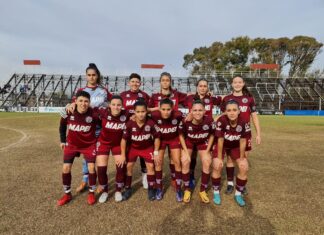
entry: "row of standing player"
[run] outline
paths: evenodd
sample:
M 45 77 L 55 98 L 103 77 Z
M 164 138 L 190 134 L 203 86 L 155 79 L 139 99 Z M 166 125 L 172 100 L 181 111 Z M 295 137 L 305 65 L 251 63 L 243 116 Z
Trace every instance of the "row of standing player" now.
M 146 93 L 140 90 L 141 82 L 140 76 L 136 74 L 132 74 L 129 79 L 130 90 L 121 93 L 121 97 L 123 98 L 123 107 L 132 113 L 134 103 L 138 98 L 142 98 L 149 103 L 150 108 L 149 109 L 150 112 L 158 110 L 157 106 L 160 100 L 166 98 L 170 98 L 174 103 L 173 109 L 177 110 L 179 105 L 192 108 L 193 100 L 198 98 L 203 101 L 206 114 L 211 117 L 212 115 L 212 110 L 214 105 L 220 105 L 221 101 L 221 97 L 213 97 L 208 94 L 208 85 L 206 80 L 200 80 L 197 85 L 197 93 L 194 95 L 187 95 L 171 89 L 171 76 L 167 73 L 162 73 L 160 80 L 161 84 L 161 93 L 153 94 L 151 99 Z M 234 92 L 230 95 L 223 98 L 223 104 L 232 99 L 238 101 L 241 111 L 241 115 L 245 122 L 249 123 L 251 115 L 257 133 L 256 142 L 259 144 L 261 140 L 260 137 L 260 129 L 255 110 L 255 106 L 253 98 L 245 88 L 244 82 L 242 78 L 238 77 L 233 79 L 232 87 Z M 80 89 L 91 93 L 91 107 L 105 106 L 111 96 L 107 90 L 98 85 L 100 82 L 100 72 L 94 64 L 90 64 L 86 70 L 87 76 L 87 87 Z M 227 193 L 231 193 L 233 191 L 234 183 L 234 163 L 228 157 L 226 170 L 228 179 Z M 173 155 L 177 155 L 174 151 L 169 149 L 169 155 L 171 155 L 171 162 L 170 167 L 172 179 L 172 185 L 177 186 L 176 176 L 179 171 L 179 164 L 172 164 L 174 159 Z M 99 176 L 101 171 L 106 173 L 108 157 L 101 157 L 97 158 L 98 174 Z M 190 187 L 194 187 L 194 179 L 193 174 L 195 165 L 196 153 L 192 154 L 190 169 Z M 248 144 L 247 151 L 250 150 L 251 142 L 251 135 L 247 139 Z M 105 201 L 107 194 L 103 193 L 98 201 Z M 73 103 L 68 107 L 70 112 L 74 111 L 75 106 Z M 117 200 L 121 200 L 121 194 L 117 193 L 114 198 Z M 84 188 L 86 184 L 84 181 L 78 189 L 79 190 Z M 157 190 L 159 195 L 157 198 L 161 198 L 161 190 Z M 143 184 L 145 187 L 145 174 L 143 174 Z M 144 171 L 145 162 L 143 160 L 142 169 Z M 157 172 L 158 178 L 160 173 L 159 168 L 158 167 Z M 222 106 L 222 111 L 224 111 L 224 106 Z M 164 150 L 159 152 L 164 154 Z

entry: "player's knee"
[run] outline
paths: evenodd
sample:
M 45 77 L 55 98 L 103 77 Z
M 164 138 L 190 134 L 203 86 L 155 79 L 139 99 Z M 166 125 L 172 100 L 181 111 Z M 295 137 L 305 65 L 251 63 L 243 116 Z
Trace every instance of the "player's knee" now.
M 150 175 L 154 174 L 155 170 L 154 172 L 154 164 L 152 163 L 146 163 L 147 171 L 148 174 Z
M 183 167 L 187 167 L 188 166 L 189 168 L 190 163 L 190 159 L 184 158 L 182 158 L 181 161 L 181 163 Z
M 246 159 L 242 161 L 239 165 L 239 169 L 241 173 L 247 173 L 249 169 L 248 163 Z
M 89 173 L 92 173 L 90 174 L 95 173 L 95 164 L 93 163 L 88 163 L 88 169 Z
M 69 164 L 63 164 L 63 170 L 62 168 L 63 172 L 63 173 L 67 174 L 65 173 L 70 173 L 71 171 L 71 165 Z

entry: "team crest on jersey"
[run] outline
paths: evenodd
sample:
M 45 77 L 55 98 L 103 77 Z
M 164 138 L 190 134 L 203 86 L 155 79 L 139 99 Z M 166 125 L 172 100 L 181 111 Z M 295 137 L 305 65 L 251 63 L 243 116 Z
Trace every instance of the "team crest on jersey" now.
M 107 119 L 110 120 L 111 120 L 111 116 L 108 116 Z
M 147 132 L 151 130 L 151 127 L 148 125 L 145 126 L 145 131 L 147 131 Z
M 230 130 L 230 126 L 228 124 L 226 127 L 226 130 Z
M 210 101 L 210 100 L 206 98 L 205 100 L 204 98 L 204 103 L 208 104 Z
M 136 132 L 136 128 L 134 126 L 132 129 L 132 132 Z
M 221 126 L 221 122 L 217 122 L 217 126 Z
M 120 121 L 122 121 L 122 122 L 126 121 L 126 116 L 125 115 L 121 115 L 120 117 Z
M 158 100 L 161 100 L 161 96 L 160 97 L 159 95 Z
M 177 119 L 173 119 L 172 122 L 173 125 L 176 125 L 178 123 Z
M 242 130 L 242 126 L 238 125 L 236 128 L 236 132 L 241 132 Z
M 248 103 L 248 99 L 247 98 L 243 98 L 242 101 L 244 103 Z
M 87 123 L 91 123 L 93 119 L 91 116 L 87 116 L 85 120 Z
M 191 131 L 193 130 L 191 126 L 189 126 L 188 130 Z
M 143 97 L 142 93 L 138 93 L 138 97 Z
M 158 120 L 158 122 L 157 120 L 158 124 L 162 124 L 162 120 Z
M 74 116 L 70 116 L 70 120 L 73 121 L 75 120 Z
M 204 125 L 203 126 L 203 130 L 208 130 L 209 128 L 210 127 L 206 124 Z
M 129 98 L 130 96 L 130 94 L 126 94 L 126 97 Z

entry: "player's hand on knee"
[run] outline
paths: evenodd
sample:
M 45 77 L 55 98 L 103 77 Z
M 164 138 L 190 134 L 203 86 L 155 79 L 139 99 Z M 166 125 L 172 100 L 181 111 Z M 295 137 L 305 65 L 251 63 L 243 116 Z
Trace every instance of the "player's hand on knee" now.
M 125 156 L 121 155 L 120 156 L 116 156 L 115 159 L 115 163 L 119 168 L 122 167 L 125 162 Z
M 240 170 L 244 171 L 248 171 L 248 162 L 246 158 L 239 158 L 238 161 L 238 165 Z
M 223 160 L 219 158 L 215 158 L 217 159 L 214 159 L 214 169 L 218 171 L 222 169 L 223 167 Z
M 186 152 L 184 150 L 181 154 L 181 160 L 182 164 L 189 164 L 191 159 L 190 155 Z

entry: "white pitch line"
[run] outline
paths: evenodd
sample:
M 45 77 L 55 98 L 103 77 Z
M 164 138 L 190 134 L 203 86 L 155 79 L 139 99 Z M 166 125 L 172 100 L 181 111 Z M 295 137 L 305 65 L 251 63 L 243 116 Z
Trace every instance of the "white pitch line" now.
M 15 146 L 21 143 L 27 139 L 28 137 L 28 135 L 23 131 L 17 129 L 5 127 L 0 127 L 2 129 L 10 130 L 16 132 L 20 133 L 22 136 L 19 140 L 4 147 L 0 148 L 0 151 L 3 151 Z

